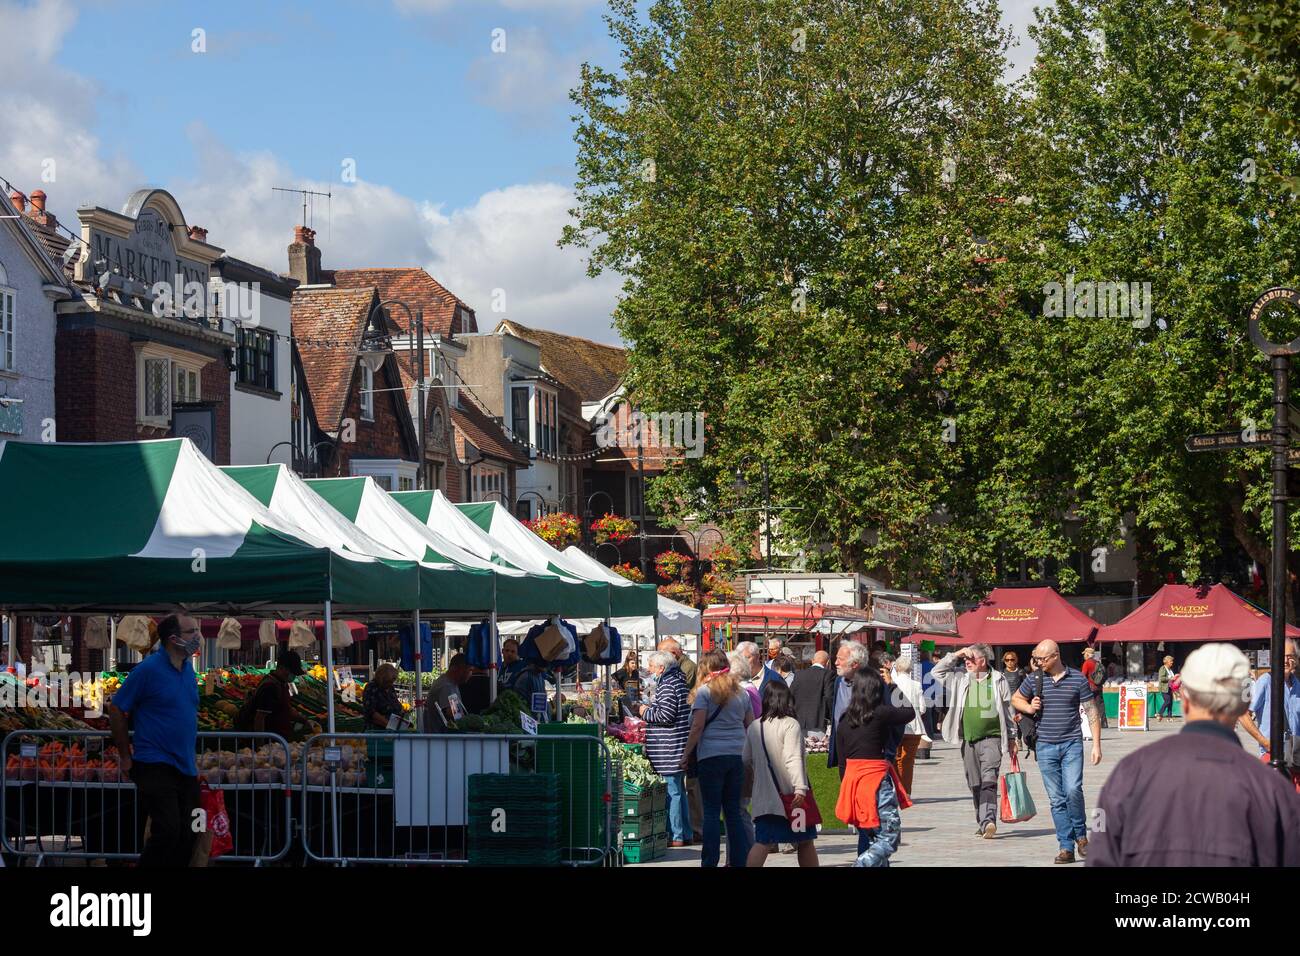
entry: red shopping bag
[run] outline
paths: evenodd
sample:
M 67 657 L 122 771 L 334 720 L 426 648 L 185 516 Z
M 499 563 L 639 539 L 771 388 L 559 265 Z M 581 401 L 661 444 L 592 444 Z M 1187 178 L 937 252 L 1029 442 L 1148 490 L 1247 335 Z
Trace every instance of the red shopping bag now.
M 1001 822 L 1008 823 L 1023 822 L 1033 818 L 1036 813 L 1036 808 L 1029 793 L 1024 773 L 1020 771 L 1017 754 L 1013 752 L 1011 756 L 1011 771 L 1001 776 L 999 784 L 1000 794 L 999 814 Z
M 201 787 L 201 807 L 205 812 L 208 831 L 212 837 L 210 849 L 208 855 L 209 860 L 217 858 L 233 849 L 233 840 L 230 829 L 230 823 L 222 791 L 210 789 L 205 782 Z

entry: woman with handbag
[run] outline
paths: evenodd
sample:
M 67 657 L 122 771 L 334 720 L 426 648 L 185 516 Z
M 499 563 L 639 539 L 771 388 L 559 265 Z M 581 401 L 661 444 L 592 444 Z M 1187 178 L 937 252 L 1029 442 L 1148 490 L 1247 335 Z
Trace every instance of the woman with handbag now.
M 796 714 L 793 695 L 785 681 L 768 681 L 763 693 L 761 719 L 753 721 L 748 727 L 742 756 L 746 772 L 753 779 L 752 808 L 756 839 L 748 855 L 747 866 L 762 868 L 772 844 L 792 844 L 796 847 L 799 867 L 819 866 L 815 843 L 820 815 L 807 778 L 803 733 Z
M 751 848 L 741 812 L 741 794 L 744 782 L 743 752 L 747 728 L 754 719 L 749 697 L 729 668 L 726 656 L 718 649 L 704 654 L 697 667 L 697 685 L 691 702 L 691 724 L 681 764 L 682 770 L 689 772 L 694 762 L 703 804 L 702 867 L 716 867 L 720 859 L 720 816 L 725 815 L 728 840 L 728 867 L 743 867 Z
M 836 752 L 843 775 L 835 813 L 837 818 L 858 829 L 858 857 L 854 865 L 861 867 L 889 867 L 889 856 L 897 850 L 901 837 L 901 809 L 912 806 L 894 762 L 886 757 L 885 748 L 895 728 L 911 722 L 916 714 L 909 704 L 896 705 L 889 700 L 888 687 L 877 670 L 867 666 L 858 670 L 853 678 L 850 702 L 836 729 Z
M 1177 688 L 1176 684 L 1177 676 L 1173 671 L 1174 658 L 1170 655 L 1166 655 L 1158 672 L 1158 690 L 1162 697 L 1162 703 L 1155 720 L 1160 723 L 1165 717 L 1173 720 L 1173 706 L 1174 692 Z

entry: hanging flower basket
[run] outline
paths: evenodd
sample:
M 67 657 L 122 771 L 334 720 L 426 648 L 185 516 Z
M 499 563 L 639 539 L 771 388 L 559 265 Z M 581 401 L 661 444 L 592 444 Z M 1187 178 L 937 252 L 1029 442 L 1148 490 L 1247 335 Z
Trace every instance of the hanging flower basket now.
M 592 522 L 591 528 L 596 545 L 607 543 L 620 544 L 630 539 L 636 532 L 637 526 L 631 519 L 610 513 Z
M 706 602 L 712 604 L 724 604 L 737 603 L 740 598 L 740 593 L 734 582 L 729 581 L 716 574 L 705 574 L 701 583 Z
M 698 606 L 700 602 L 700 595 L 692 585 L 682 582 L 673 582 L 658 588 L 658 593 L 680 603 L 692 606 Z
M 656 556 L 655 561 L 656 572 L 660 577 L 670 581 L 679 581 L 691 560 L 689 556 L 671 550 L 663 552 Z
M 637 583 L 645 583 L 645 576 L 639 568 L 630 563 L 621 563 L 623 564 L 614 565 L 611 570 L 632 582 Z
M 568 513 L 559 512 L 541 516 L 525 523 L 532 531 L 557 550 L 562 550 L 579 542 L 581 534 L 581 524 L 575 516 Z
M 736 548 L 728 544 L 722 544 L 711 553 L 710 560 L 715 573 L 724 576 L 728 576 L 734 573 L 740 566 L 741 556 Z

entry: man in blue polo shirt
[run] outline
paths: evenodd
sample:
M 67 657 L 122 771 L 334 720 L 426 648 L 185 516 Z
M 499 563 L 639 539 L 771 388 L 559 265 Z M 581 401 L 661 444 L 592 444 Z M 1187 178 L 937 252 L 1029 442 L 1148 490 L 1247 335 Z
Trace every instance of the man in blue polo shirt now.
M 1271 697 L 1271 674 L 1266 673 L 1253 684 L 1248 711 L 1241 716 L 1240 725 L 1258 744 L 1260 754 L 1268 754 L 1271 749 L 1271 722 L 1272 718 Z M 1284 713 L 1287 725 L 1286 730 L 1294 736 L 1300 731 L 1300 678 L 1296 677 L 1297 660 L 1300 655 L 1300 647 L 1294 638 L 1286 638 L 1284 664 Z
M 1040 673 L 1028 675 L 1012 698 L 1012 704 L 1018 711 L 1035 717 L 1037 726 L 1037 758 L 1049 800 L 1060 851 L 1054 861 L 1059 864 L 1076 862 L 1076 855 L 1086 857 L 1088 844 L 1083 789 L 1083 746 L 1080 705 L 1087 713 L 1092 735 L 1091 762 L 1094 766 L 1102 761 L 1100 711 L 1086 677 L 1079 670 L 1063 665 L 1057 643 L 1043 640 L 1034 650 L 1032 660 L 1039 665 Z
M 195 837 L 192 825 L 193 813 L 201 801 L 195 757 L 197 729 L 198 690 L 191 660 L 199 647 L 201 634 L 197 620 L 185 615 L 166 617 L 158 626 L 159 646 L 132 670 L 112 700 L 109 711 L 111 729 L 119 754 L 121 770 L 136 784 L 138 805 L 150 822 L 150 837 L 138 861 L 141 867 L 188 867 Z M 128 735 L 128 717 L 133 727 L 133 737 Z

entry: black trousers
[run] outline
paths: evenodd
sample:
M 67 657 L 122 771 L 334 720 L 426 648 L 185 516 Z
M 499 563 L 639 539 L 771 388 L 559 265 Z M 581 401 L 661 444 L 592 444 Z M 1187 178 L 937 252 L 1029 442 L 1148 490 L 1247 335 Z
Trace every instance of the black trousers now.
M 198 778 L 185 775 L 169 764 L 136 762 L 132 764 L 131 777 L 137 788 L 137 798 L 140 812 L 149 819 L 150 837 L 140 856 L 139 867 L 185 867 L 189 865 L 197 833 L 194 829 L 194 810 L 200 806 L 200 787 Z

